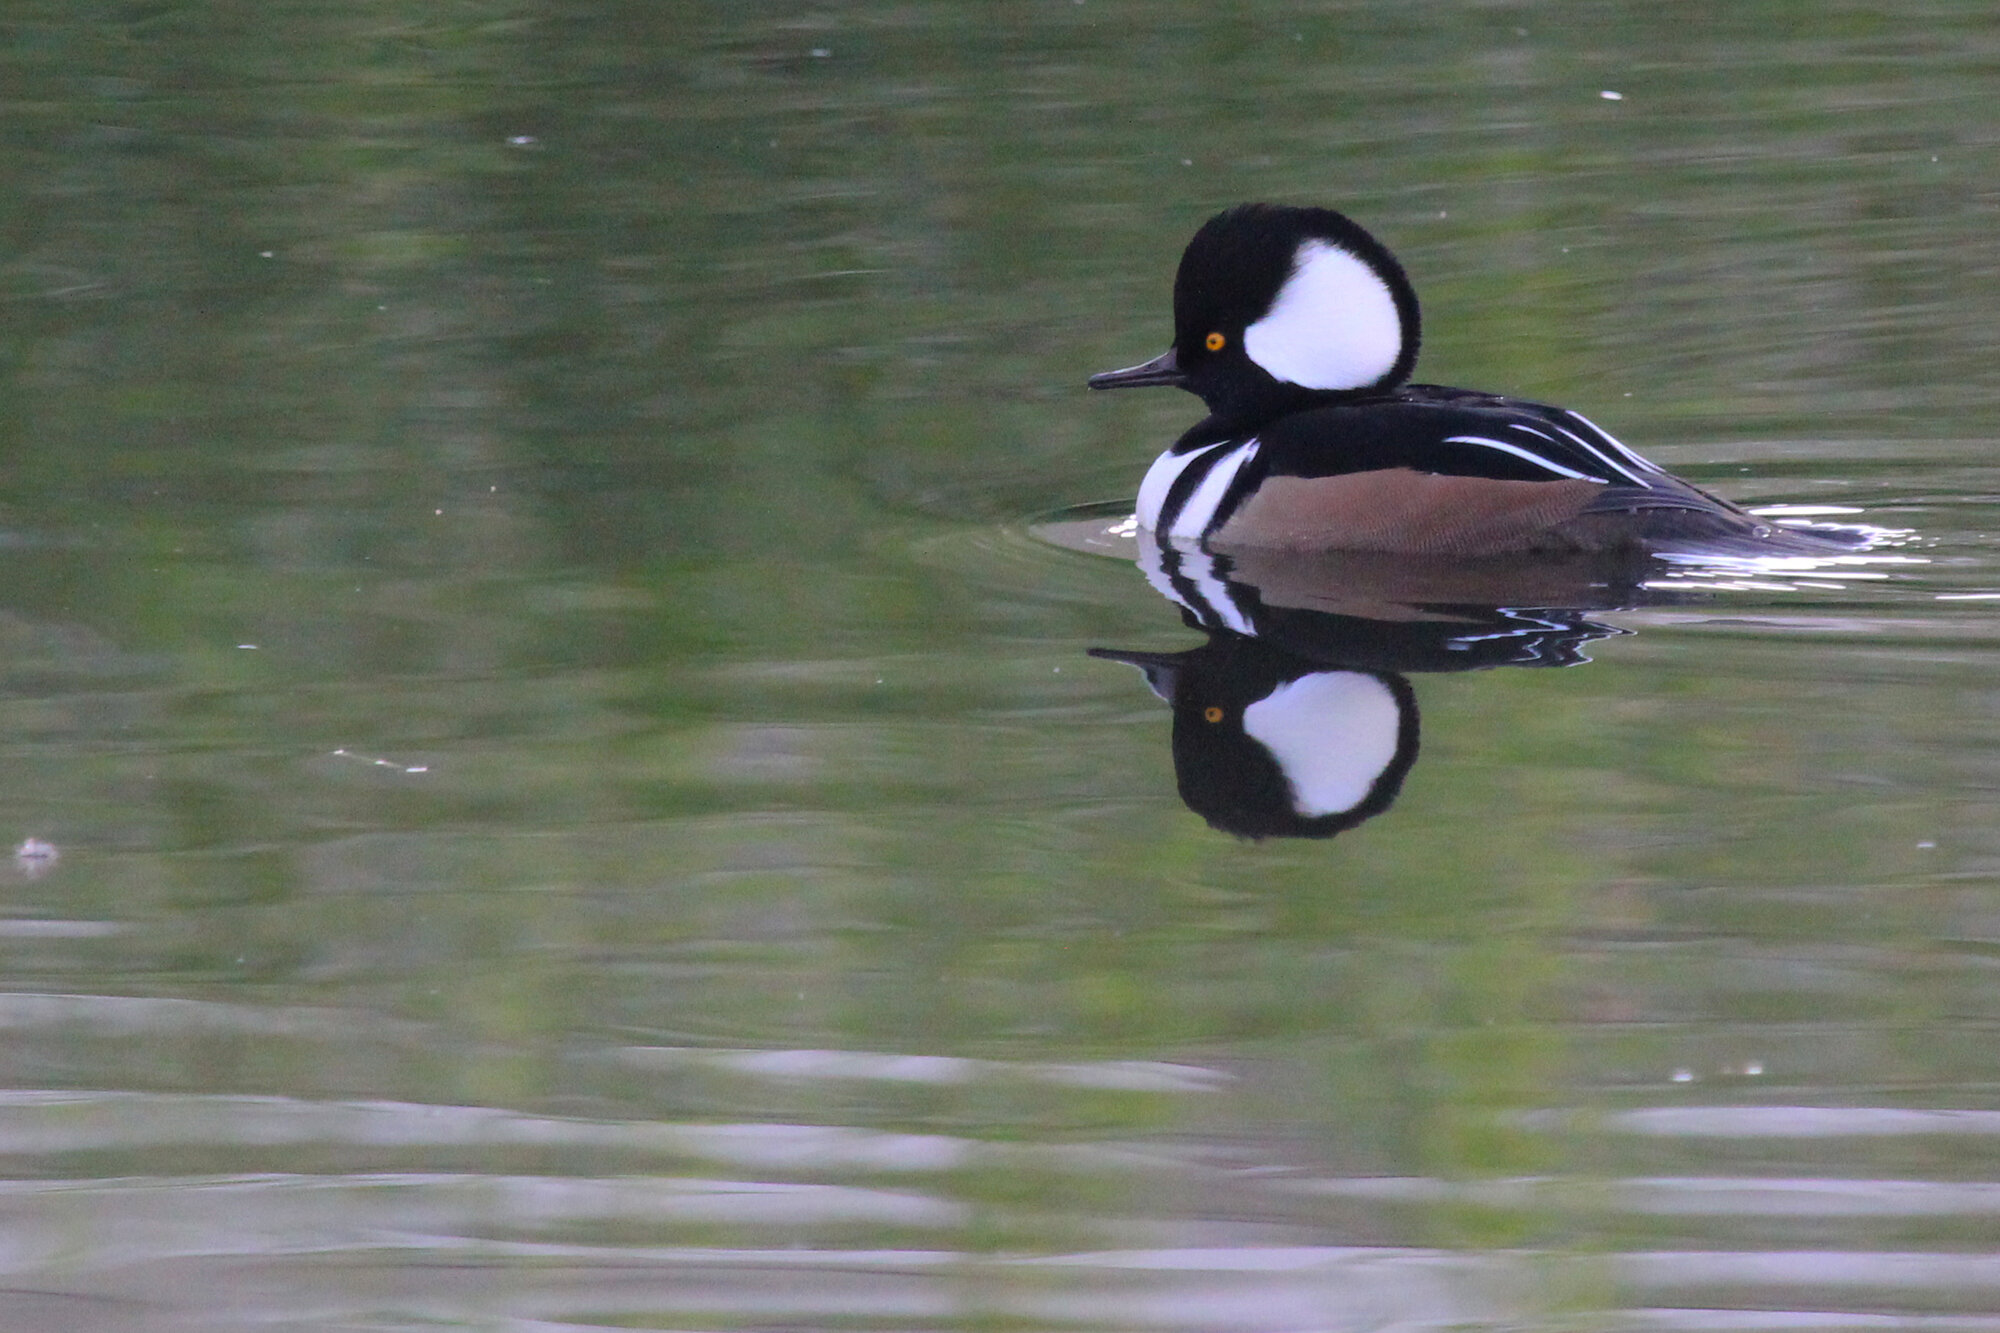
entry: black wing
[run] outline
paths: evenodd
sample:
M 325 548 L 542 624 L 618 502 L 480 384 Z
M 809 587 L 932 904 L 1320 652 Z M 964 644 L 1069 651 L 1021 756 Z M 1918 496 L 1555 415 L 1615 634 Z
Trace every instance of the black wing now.
M 1669 475 L 1575 412 L 1542 404 L 1432 386 L 1410 386 L 1394 395 L 1292 414 L 1259 431 L 1262 455 L 1274 475 L 1313 477 L 1397 468 L 1440 474 L 1511 480 L 1587 479 L 1613 486 L 1677 489 Z

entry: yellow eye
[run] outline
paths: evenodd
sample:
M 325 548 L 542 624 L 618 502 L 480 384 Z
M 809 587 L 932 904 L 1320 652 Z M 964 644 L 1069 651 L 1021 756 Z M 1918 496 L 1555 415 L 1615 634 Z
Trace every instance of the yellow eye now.
M 1220 722 L 1224 716 L 1224 711 L 1220 707 L 1210 706 L 1203 710 L 1203 718 L 1211 724 Z
M 1227 340 L 1224 334 L 1218 331 L 1209 333 L 1205 339 L 1205 346 L 1210 352 L 1220 351 L 1226 346 Z

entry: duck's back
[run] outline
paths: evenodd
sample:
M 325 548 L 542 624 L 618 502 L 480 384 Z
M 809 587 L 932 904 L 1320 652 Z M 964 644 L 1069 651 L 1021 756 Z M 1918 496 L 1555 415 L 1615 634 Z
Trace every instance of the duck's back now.
M 1578 552 L 1694 546 L 1709 550 L 1741 545 L 1789 545 L 1792 536 L 1656 467 L 1580 415 L 1559 407 L 1439 386 L 1413 385 L 1383 395 L 1289 414 L 1263 426 L 1208 523 L 1206 537 L 1216 547 L 1274 547 L 1467 556 L 1537 551 Z M 1199 439 L 1201 426 L 1179 448 Z M 1810 536 L 1796 539 L 1824 549 Z

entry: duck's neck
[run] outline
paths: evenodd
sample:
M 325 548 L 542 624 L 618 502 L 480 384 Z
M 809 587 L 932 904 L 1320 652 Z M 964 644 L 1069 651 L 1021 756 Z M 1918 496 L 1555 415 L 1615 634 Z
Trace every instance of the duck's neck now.
M 1275 420 L 1297 413 L 1322 408 L 1359 404 L 1394 396 L 1396 388 L 1371 388 L 1355 390 L 1315 390 L 1287 384 L 1270 384 L 1259 388 L 1254 393 L 1237 397 L 1221 394 L 1203 398 L 1211 413 L 1190 435 L 1198 433 L 1207 439 L 1240 438 L 1258 432 Z

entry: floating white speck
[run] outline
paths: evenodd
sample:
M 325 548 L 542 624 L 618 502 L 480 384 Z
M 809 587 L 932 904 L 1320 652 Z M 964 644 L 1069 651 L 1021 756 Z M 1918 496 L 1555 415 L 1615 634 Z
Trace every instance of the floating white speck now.
M 1757 1077 L 1764 1074 L 1764 1064 L 1759 1061 L 1751 1061 L 1744 1065 L 1743 1070 L 1744 1076 Z
M 235 646 L 240 650 L 257 650 L 259 645 L 252 643 L 240 643 Z
M 530 135 L 515 135 L 509 137 L 507 141 L 510 146 L 533 146 L 537 141 L 535 137 Z
M 15 856 L 18 861 L 51 862 L 60 858 L 59 849 L 52 843 L 36 837 L 28 837 L 15 850 Z
M 818 59 L 825 59 L 830 57 L 832 53 L 830 48 L 813 48 L 810 53 L 813 58 Z
M 363 755 L 339 747 L 331 753 L 335 757 L 354 760 L 373 767 L 388 768 L 408 774 L 420 774 L 429 772 L 428 765 L 405 765 L 388 759 Z
M 1599 95 L 1602 100 L 1619 101 L 1623 100 L 1623 94 L 1619 92 L 1610 90 L 1602 90 Z
M 1688 1083 L 1694 1081 L 1694 1075 L 1691 1070 L 1684 1068 L 1677 1068 L 1671 1074 L 1672 1081 L 1676 1083 Z
M 14 859 L 18 872 L 27 880 L 39 879 L 53 869 L 60 856 L 59 850 L 53 843 L 34 837 L 28 837 L 15 849 Z
M 259 251 L 260 258 L 261 257 L 269 259 L 274 257 L 275 252 L 270 250 Z
M 1938 844 L 1933 840 L 1921 840 L 1916 843 L 1917 848 L 1926 850 L 1935 849 Z

